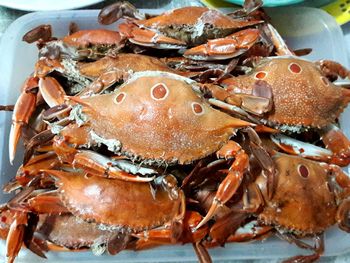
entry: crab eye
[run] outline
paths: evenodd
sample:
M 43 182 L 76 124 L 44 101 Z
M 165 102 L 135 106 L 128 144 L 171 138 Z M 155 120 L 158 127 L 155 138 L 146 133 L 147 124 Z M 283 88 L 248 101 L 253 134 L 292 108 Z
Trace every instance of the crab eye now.
M 155 100 L 163 100 L 168 96 L 169 92 L 169 90 L 167 86 L 163 83 L 159 83 L 155 85 L 151 88 L 151 97 Z
M 297 167 L 299 175 L 303 177 L 303 178 L 307 178 L 309 175 L 309 171 L 307 167 L 305 165 L 302 164 L 298 165 L 298 169 Z
M 264 71 L 260 71 L 256 73 L 254 77 L 254 78 L 258 80 L 262 80 L 262 79 L 266 78 L 267 74 L 268 73 Z
M 292 63 L 290 64 L 289 64 L 288 68 L 290 71 L 291 72 L 295 74 L 298 74 L 302 72 L 302 69 L 300 65 L 296 63 Z
M 126 93 L 122 92 L 120 93 L 115 97 L 114 102 L 117 104 L 121 104 L 124 100 L 126 96 Z
M 204 114 L 204 109 L 202 105 L 196 102 L 193 102 L 191 105 L 193 113 L 196 115 L 200 115 Z

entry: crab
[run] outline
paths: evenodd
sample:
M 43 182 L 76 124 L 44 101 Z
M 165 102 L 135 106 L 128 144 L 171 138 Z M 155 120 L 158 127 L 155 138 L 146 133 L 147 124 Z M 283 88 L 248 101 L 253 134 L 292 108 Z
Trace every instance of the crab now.
M 79 30 L 58 40 L 52 37 L 52 30 L 50 25 L 40 25 L 26 33 L 23 37 L 23 40 L 28 43 L 37 42 L 39 49 L 40 47 L 39 57 L 46 57 L 51 59 L 55 59 L 63 57 L 69 57 L 78 60 L 87 59 L 97 59 L 106 55 L 107 54 L 113 55 L 118 53 L 121 48 L 123 48 L 126 40 L 119 32 L 111 30 L 103 29 Z
M 303 152 L 303 156 L 334 163 L 345 166 L 350 163 L 350 142 L 334 124 L 350 100 L 350 90 L 337 86 L 329 80 L 327 76 L 339 76 L 343 78 L 350 76 L 350 72 L 338 63 L 329 61 L 322 61 L 315 63 L 296 57 L 279 41 L 277 54 L 284 52 L 285 56 L 280 56 L 257 59 L 253 69 L 245 75 L 227 78 L 219 82 L 221 87 L 214 84 L 205 85 L 204 90 L 214 98 L 209 100 L 214 105 L 239 115 L 256 123 L 261 123 L 283 132 L 300 133 L 309 129 L 315 129 L 319 131 L 325 144 L 330 149 L 325 149 L 304 143 L 298 143 L 285 137 L 273 140 L 290 153 L 298 154 Z M 275 38 L 280 39 L 278 33 L 270 26 Z
M 17 255 L 23 244 L 34 253 L 41 257 L 46 258 L 44 253 L 48 250 L 57 251 L 77 251 L 91 248 L 94 253 L 99 255 L 106 250 L 113 255 L 126 247 L 127 243 L 130 239 L 130 236 L 119 232 L 100 228 L 98 224 L 84 221 L 77 217 L 72 215 L 65 207 L 57 196 L 48 194 L 37 194 L 33 196 L 25 196 L 19 197 L 24 194 L 28 195 L 26 188 L 15 197 L 26 198 L 29 200 L 17 200 L 17 205 L 11 201 L 3 206 L 0 215 L 1 220 L 0 229 L 0 238 L 7 240 L 7 253 L 8 263 L 14 262 Z M 125 237 L 122 240 L 121 236 Z
M 85 146 L 105 145 L 111 153 L 122 155 L 147 165 L 156 164 L 161 167 L 178 164 L 188 164 L 212 154 L 217 153 L 218 158 L 224 159 L 229 158 L 234 160 L 218 191 L 209 215 L 203 220 L 207 221 L 214 213 L 217 207 L 226 202 L 235 192 L 242 180 L 244 171 L 248 164 L 247 156 L 238 144 L 230 139 L 238 128 L 249 126 L 250 123 L 232 117 L 222 112 L 212 108 L 193 90 L 197 84 L 193 80 L 171 73 L 152 71 L 146 71 L 135 74 L 114 93 L 101 95 L 85 98 L 69 97 L 69 102 L 72 108 L 70 116 L 76 121 L 64 127 L 58 127 L 51 123 L 52 128 L 57 130 L 53 146 L 55 151 L 63 162 L 71 163 L 74 167 L 82 168 L 87 172 L 92 172 L 105 176 L 111 176 L 120 179 L 147 182 L 155 177 L 130 176 L 118 171 L 114 173 L 113 160 L 100 154 L 80 149 Z
M 260 174 L 254 183 L 249 187 L 247 193 L 249 202 L 248 206 L 257 208 L 255 213 L 260 224 L 274 227 L 278 236 L 303 248 L 315 250 L 315 254 L 308 256 L 298 256 L 295 258 L 317 260 L 323 251 L 323 235 L 324 231 L 334 224 L 338 224 L 339 228 L 350 233 L 350 227 L 348 218 L 350 206 L 349 190 L 350 182 L 348 175 L 343 172 L 340 167 L 332 164 L 321 163 L 296 156 L 273 152 L 272 158 L 277 170 L 277 183 L 275 187 L 275 193 L 272 198 L 268 198 L 266 188 L 266 179 L 264 175 Z M 299 239 L 304 237 L 313 237 L 315 241 L 315 246 L 311 246 Z
M 128 18 L 128 22 L 119 25 L 119 31 L 123 35 L 132 43 L 143 46 L 164 49 L 179 49 L 187 47 L 191 47 L 206 43 L 206 45 L 187 50 L 184 55 L 193 59 L 206 60 L 225 59 L 237 56 L 245 52 L 259 40 L 259 30 L 253 28 L 234 33 L 235 31 L 262 23 L 260 20 L 248 19 L 235 19 L 218 11 L 204 7 L 185 7 L 166 12 L 158 16 L 140 20 L 140 15 L 134 7 L 129 4 L 125 4 L 117 3 L 102 9 L 99 15 L 99 22 L 105 24 L 109 24 L 114 22 L 122 17 L 124 12 Z M 131 19 L 133 17 L 138 19 Z

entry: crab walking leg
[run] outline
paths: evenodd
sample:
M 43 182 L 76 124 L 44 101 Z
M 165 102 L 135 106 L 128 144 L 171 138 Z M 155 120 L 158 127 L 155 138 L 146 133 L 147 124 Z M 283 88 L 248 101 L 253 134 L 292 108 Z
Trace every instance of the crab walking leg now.
M 294 55 L 294 52 L 291 51 L 286 44 L 282 37 L 278 32 L 272 25 L 268 23 L 267 25 L 269 30 L 270 30 L 272 38 L 272 41 L 277 51 L 276 53 L 281 56 L 284 55 Z
M 25 82 L 23 86 L 23 90 L 16 102 L 13 113 L 12 118 L 12 122 L 9 140 L 9 155 L 10 163 L 12 164 L 14 159 L 18 142 L 21 135 L 22 127 L 28 124 L 30 118 L 35 109 L 36 105 L 36 94 L 31 93 L 31 89 L 37 87 L 38 83 L 38 79 L 34 77 L 29 77 Z
M 249 157 L 244 151 L 239 144 L 233 141 L 230 141 L 220 149 L 217 153 L 218 157 L 227 159 L 231 158 L 235 158 L 235 160 L 231 166 L 229 170 L 228 174 L 224 180 L 220 184 L 212 204 L 207 214 L 200 223 L 196 227 L 195 231 L 206 223 L 215 215 L 218 208 L 222 205 L 226 203 L 236 192 L 242 181 L 244 172 L 247 168 L 249 163 Z
M 247 29 L 235 33 L 224 38 L 220 38 L 208 41 L 207 43 L 190 49 L 185 52 L 183 56 L 196 60 L 218 60 L 232 58 L 240 55 L 244 53 L 254 45 L 260 38 L 260 34 L 258 29 Z

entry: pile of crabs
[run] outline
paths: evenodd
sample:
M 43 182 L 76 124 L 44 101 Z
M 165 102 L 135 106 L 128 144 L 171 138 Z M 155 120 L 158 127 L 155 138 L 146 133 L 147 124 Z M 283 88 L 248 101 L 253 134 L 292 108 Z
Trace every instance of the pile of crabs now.
M 23 245 L 42 258 L 48 250 L 71 251 L 89 248 L 96 254 L 108 253 L 115 254 L 125 249 L 142 250 L 164 245 L 192 243 L 200 262 L 211 262 L 207 248 L 222 246 L 229 242 L 243 242 L 266 238 L 272 235 L 312 251 L 309 255 L 298 255 L 285 262 L 313 262 L 324 252 L 323 232 L 336 223 L 342 230 L 350 232 L 350 179 L 342 170 L 350 161 L 350 142 L 338 127 L 337 120 L 350 100 L 350 91 L 333 83 L 336 79 L 350 77 L 350 72 L 337 62 L 325 61 L 311 62 L 300 57 L 311 50 L 290 50 L 261 8 L 261 1 L 246 1 L 242 9 L 226 14 L 203 7 L 184 7 L 157 15 L 142 14 L 127 2 L 118 2 L 101 10 L 97 20 L 104 25 L 117 22 L 114 30 L 101 29 L 81 30 L 72 22 L 68 35 L 62 38 L 53 38 L 51 25 L 40 25 L 23 36 L 24 41 L 38 44 L 39 56 L 33 74 L 27 78 L 15 105 L 2 106 L 1 110 L 13 110 L 9 147 L 10 162 L 14 160 L 18 141 L 22 140 L 25 148 L 23 162 L 13 179 L 3 187 L 5 192 L 15 194 L 11 200 L 1 206 L 0 235 L 6 241 L 8 262 L 13 262 Z M 306 236 L 312 239 L 314 244 L 305 241 Z

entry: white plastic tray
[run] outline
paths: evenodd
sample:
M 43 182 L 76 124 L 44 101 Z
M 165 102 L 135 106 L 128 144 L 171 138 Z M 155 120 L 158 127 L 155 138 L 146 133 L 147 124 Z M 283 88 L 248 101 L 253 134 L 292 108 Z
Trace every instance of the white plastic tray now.
M 81 29 L 94 28 L 100 27 L 97 23 L 96 19 L 98 11 L 89 10 L 87 11 L 75 11 L 32 13 L 24 16 L 15 21 L 8 29 L 1 39 L 0 48 L 2 54 L 0 64 L 1 79 L 0 84 L 0 104 L 13 104 L 18 96 L 21 84 L 32 71 L 37 58 L 37 50 L 35 45 L 29 45 L 21 41 L 23 35 L 29 30 L 40 24 L 52 24 L 55 36 L 63 36 L 67 32 L 69 24 L 72 20 L 77 23 Z M 312 47 L 314 51 L 309 57 L 313 59 L 326 58 L 336 60 L 348 66 L 343 37 L 341 30 L 332 17 L 317 9 L 307 8 L 280 8 L 269 11 L 281 32 L 286 36 L 289 44 L 294 48 Z M 161 247 L 156 249 L 139 252 L 125 251 L 115 256 L 94 257 L 91 252 L 75 253 L 48 253 L 49 262 L 162 262 L 178 262 L 197 261 L 191 245 L 181 246 Z M 275 238 L 270 238 L 266 241 L 241 244 L 227 244 L 225 248 L 211 249 L 210 253 L 215 262 L 224 260 L 283 258 L 293 256 L 301 253 L 306 254 L 311 252 L 301 249 Z M 2 185 L 15 175 L 16 169 L 20 164 L 21 158 L 17 155 L 14 166 L 10 166 L 8 159 L 8 137 L 11 120 L 11 113 L 0 112 L 0 148 L 1 152 L 0 165 L 0 185 Z M 326 256 L 338 255 L 350 251 L 350 236 L 334 227 L 326 232 Z M 48 262 L 23 249 L 17 262 Z M 5 251 L 4 242 L 0 242 L 0 261 L 4 262 Z M 350 129 L 349 124 L 342 123 L 346 133 L 350 137 Z M 0 203 L 5 202 L 9 197 L 0 193 Z M 350 112 L 346 111 L 343 115 L 343 119 L 350 117 Z M 154 10 L 145 10 L 149 12 L 158 12 Z

